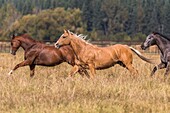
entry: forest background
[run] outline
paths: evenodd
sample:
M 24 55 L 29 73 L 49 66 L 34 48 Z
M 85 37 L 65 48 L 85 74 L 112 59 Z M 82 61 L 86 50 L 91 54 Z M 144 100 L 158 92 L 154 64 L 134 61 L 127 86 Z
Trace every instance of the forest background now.
M 27 33 L 37 40 L 45 40 L 56 41 L 63 32 L 63 29 L 68 29 L 75 33 L 88 35 L 88 38 L 92 40 L 100 40 L 123 41 L 143 41 L 149 33 L 154 31 L 159 32 L 165 35 L 170 36 L 170 0 L 0 0 L 0 40 L 9 40 L 12 33 Z

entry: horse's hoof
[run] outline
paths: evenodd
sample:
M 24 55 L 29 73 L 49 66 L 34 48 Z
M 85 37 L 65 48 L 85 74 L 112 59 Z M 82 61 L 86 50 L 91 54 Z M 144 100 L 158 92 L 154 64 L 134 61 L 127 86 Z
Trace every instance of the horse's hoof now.
M 8 73 L 9 77 L 13 72 L 13 70 L 12 70 Z

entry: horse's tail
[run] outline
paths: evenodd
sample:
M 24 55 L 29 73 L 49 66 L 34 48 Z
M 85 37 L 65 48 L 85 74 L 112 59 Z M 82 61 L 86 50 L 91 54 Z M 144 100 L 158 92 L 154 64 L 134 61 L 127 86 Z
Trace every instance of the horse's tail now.
M 132 47 L 129 47 L 133 52 L 137 54 L 137 56 L 141 58 L 143 60 L 149 63 L 154 64 L 155 64 L 153 60 L 151 59 L 149 59 L 145 57 L 137 50 Z

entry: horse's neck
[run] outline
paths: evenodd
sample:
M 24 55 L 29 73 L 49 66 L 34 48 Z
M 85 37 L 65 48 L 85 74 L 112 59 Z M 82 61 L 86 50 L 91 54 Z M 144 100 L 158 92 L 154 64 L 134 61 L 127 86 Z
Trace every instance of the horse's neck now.
M 71 45 L 73 49 L 76 54 L 77 55 L 78 55 L 84 50 L 87 45 L 88 44 L 80 39 L 75 38 L 75 40 L 73 41 L 71 41 Z
M 34 45 L 35 45 L 35 42 L 31 40 L 22 38 L 20 39 L 21 45 L 21 46 L 24 50 L 28 50 L 30 48 Z
M 163 54 L 164 54 L 164 50 L 168 47 L 169 41 L 167 39 L 160 37 L 162 38 L 157 38 L 156 43 L 156 44 L 161 52 Z

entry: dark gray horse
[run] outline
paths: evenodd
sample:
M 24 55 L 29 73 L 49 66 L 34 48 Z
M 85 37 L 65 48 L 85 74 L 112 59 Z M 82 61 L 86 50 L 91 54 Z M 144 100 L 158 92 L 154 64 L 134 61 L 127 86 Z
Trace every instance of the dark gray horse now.
M 166 73 L 165 71 L 164 77 L 166 78 L 167 76 L 170 72 L 170 38 L 167 37 L 159 33 L 155 32 L 151 33 L 153 34 L 148 35 L 145 41 L 144 42 L 141 46 L 142 49 L 144 50 L 149 47 L 153 45 L 157 45 L 157 47 L 158 47 L 160 51 L 160 55 L 161 63 L 157 66 L 154 67 L 152 71 L 151 76 L 153 76 L 155 72 L 159 69 L 167 68 L 166 69 Z

